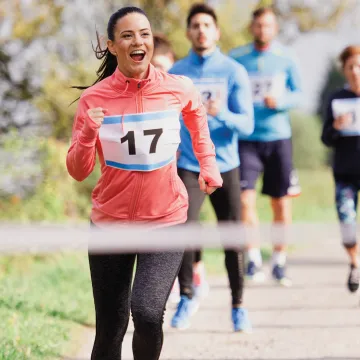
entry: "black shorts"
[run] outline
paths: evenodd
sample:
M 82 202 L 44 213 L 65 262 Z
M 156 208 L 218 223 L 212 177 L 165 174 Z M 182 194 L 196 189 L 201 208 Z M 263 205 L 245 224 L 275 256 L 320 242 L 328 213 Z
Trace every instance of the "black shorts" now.
M 293 179 L 295 175 L 293 171 L 292 154 L 292 143 L 291 139 L 285 139 L 274 141 L 265 142 L 253 141 L 240 141 L 239 146 L 241 185 L 241 190 L 255 189 L 257 179 L 262 172 L 263 174 L 263 182 L 262 193 L 270 196 L 274 198 L 279 198 L 287 195 Z

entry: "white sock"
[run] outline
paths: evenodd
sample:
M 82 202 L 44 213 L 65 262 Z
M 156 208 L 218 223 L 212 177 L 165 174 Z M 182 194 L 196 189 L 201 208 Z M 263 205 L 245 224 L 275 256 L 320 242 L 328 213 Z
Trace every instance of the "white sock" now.
M 274 251 L 273 255 L 272 256 L 272 265 L 275 266 L 275 265 L 284 266 L 286 263 L 286 252 L 282 251 Z
M 259 248 L 250 248 L 248 251 L 248 260 L 254 262 L 255 266 L 260 268 L 261 266 L 262 268 L 262 258 L 261 253 Z

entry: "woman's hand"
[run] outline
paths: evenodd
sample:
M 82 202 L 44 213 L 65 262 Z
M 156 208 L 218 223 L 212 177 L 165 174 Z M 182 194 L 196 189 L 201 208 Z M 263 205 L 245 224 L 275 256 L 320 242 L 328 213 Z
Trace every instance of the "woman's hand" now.
M 208 186 L 204 179 L 201 175 L 199 175 L 198 182 L 199 182 L 200 190 L 204 192 L 204 193 L 209 195 L 213 193 L 218 187 Z
M 347 113 L 342 115 L 341 115 L 336 118 L 333 123 L 333 127 L 337 130 L 342 130 L 350 125 L 352 121 L 352 115 L 351 113 Z
M 99 129 L 104 120 L 105 113 L 107 110 L 100 107 L 96 107 L 98 108 L 93 108 L 88 110 L 87 113 L 88 117 L 96 124 Z M 91 127 L 91 126 L 92 125 L 88 126 Z M 85 122 L 86 124 L 86 121 Z

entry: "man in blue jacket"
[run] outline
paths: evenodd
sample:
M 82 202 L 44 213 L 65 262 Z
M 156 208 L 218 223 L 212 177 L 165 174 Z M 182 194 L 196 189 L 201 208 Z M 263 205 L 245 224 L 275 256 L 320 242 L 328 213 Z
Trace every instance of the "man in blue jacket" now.
M 193 45 L 188 56 L 177 62 L 169 72 L 173 74 L 184 75 L 191 78 L 200 91 L 208 116 L 208 123 L 211 137 L 216 149 L 216 159 L 223 178 L 223 187 L 212 194 L 210 200 L 219 222 L 240 222 L 240 191 L 238 141 L 239 135 L 248 136 L 252 133 L 254 125 L 250 83 L 245 69 L 235 61 L 221 53 L 216 44 L 219 39 L 220 33 L 217 23 L 217 17 L 213 9 L 205 4 L 196 4 L 190 9 L 187 20 L 187 37 Z M 205 194 L 199 191 L 198 180 L 200 168 L 193 151 L 190 135 L 186 127 L 181 126 L 181 143 L 179 148 L 178 173 L 187 188 L 189 199 L 188 222 L 198 221 L 201 206 L 205 198 Z M 243 253 L 237 249 L 225 249 L 225 263 L 228 274 L 232 298 L 232 308 L 231 313 L 234 330 L 248 332 L 251 328 L 247 312 L 242 306 L 243 280 Z M 193 293 L 193 272 L 194 252 L 186 252 L 179 275 L 181 300 L 170 325 L 176 328 L 185 328 L 189 326 L 189 318 L 198 306 L 197 300 Z
M 256 227 L 258 220 L 256 209 L 256 195 L 255 186 L 258 176 L 263 172 L 263 184 L 262 193 L 270 196 L 274 222 L 274 246 L 272 270 L 272 276 L 280 285 L 291 286 L 291 280 L 285 275 L 285 263 L 286 259 L 285 244 L 286 225 L 291 223 L 291 201 L 289 197 L 300 193 L 296 174 L 293 169 L 292 156 L 291 126 L 288 110 L 298 105 L 300 101 L 300 77 L 292 56 L 287 49 L 274 41 L 278 27 L 275 15 L 271 8 L 260 8 L 254 12 L 251 27 L 251 32 L 254 38 L 254 42 L 248 45 L 237 48 L 230 52 L 230 56 L 244 66 L 248 72 L 252 86 L 255 122 L 255 131 L 249 136 L 240 136 L 239 148 L 241 165 L 241 182 L 242 190 L 241 199 L 243 223 Z M 260 281 L 264 280 L 264 274 L 261 270 L 262 262 L 257 236 L 254 231 L 254 243 L 248 251 L 247 277 L 255 281 Z

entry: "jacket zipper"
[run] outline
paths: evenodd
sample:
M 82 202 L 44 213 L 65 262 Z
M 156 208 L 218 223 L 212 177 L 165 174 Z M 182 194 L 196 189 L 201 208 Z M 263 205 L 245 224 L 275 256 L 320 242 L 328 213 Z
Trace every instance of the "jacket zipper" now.
M 135 220 L 135 215 L 139 201 L 143 182 L 143 178 L 144 176 L 143 172 L 139 171 L 134 173 L 135 175 L 135 184 L 134 186 L 135 188 L 133 193 L 132 206 L 130 210 L 130 220 Z M 142 113 L 143 111 L 142 99 L 141 94 L 141 82 L 139 82 L 137 86 L 138 90 L 138 92 L 135 99 L 136 99 L 136 109 L 137 113 Z

